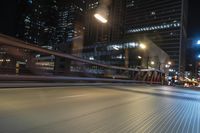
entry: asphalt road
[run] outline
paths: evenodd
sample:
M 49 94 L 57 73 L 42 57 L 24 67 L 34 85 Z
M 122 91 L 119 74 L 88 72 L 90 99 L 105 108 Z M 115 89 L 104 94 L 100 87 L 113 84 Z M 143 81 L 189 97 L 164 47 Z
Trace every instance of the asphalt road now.
M 139 85 L 131 85 L 127 86 L 119 85 L 100 85 L 98 86 L 77 86 L 42 88 L 0 89 L 0 133 L 91 133 L 125 133 L 129 132 L 134 133 L 141 133 L 145 132 L 158 133 L 200 133 L 200 92 L 191 90 L 177 89 L 172 87 Z

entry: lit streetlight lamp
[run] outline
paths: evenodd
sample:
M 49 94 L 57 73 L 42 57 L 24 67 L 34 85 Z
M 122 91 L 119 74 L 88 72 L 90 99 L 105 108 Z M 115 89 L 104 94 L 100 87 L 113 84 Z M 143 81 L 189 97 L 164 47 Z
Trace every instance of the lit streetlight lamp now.
M 156 63 L 153 61 L 151 61 L 151 65 L 154 65 Z
M 196 44 L 199 45 L 200 45 L 200 40 L 198 40 Z
M 142 57 L 140 56 L 138 56 L 138 59 L 142 59 Z
M 170 68 L 170 66 L 171 65 L 167 64 L 166 63 L 165 68 Z
M 145 45 L 141 43 L 139 46 L 141 49 L 146 49 L 146 45 Z
M 168 64 L 169 65 L 171 65 L 173 63 L 169 61 Z
M 100 14 L 96 13 L 95 15 L 94 13 L 94 17 L 98 20 L 103 23 L 107 23 L 109 21 L 107 19 Z

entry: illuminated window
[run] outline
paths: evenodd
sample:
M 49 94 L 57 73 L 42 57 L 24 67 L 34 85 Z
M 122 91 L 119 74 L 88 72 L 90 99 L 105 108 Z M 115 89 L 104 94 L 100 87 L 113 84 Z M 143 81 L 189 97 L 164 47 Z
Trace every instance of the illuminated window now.
M 180 23 L 176 22 L 177 23 L 172 22 L 174 23 L 165 24 L 157 25 L 146 27 L 142 27 L 128 30 L 127 33 L 134 33 L 144 31 L 148 31 L 157 30 L 166 29 L 180 27 Z
M 157 12 L 153 11 L 152 10 L 151 15 L 155 15 L 156 13 Z

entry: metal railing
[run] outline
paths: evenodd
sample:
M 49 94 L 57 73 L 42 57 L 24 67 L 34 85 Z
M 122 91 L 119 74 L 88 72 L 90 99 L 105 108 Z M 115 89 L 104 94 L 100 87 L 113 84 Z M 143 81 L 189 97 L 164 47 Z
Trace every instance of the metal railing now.
M 93 81 L 108 82 L 122 82 L 131 83 L 135 82 L 139 83 L 162 83 L 164 74 L 160 70 L 154 69 L 136 69 L 124 67 L 115 66 L 99 63 L 98 61 L 94 61 L 83 59 L 79 57 L 65 53 L 53 50 L 46 49 L 39 46 L 16 39 L 12 37 L 7 36 L 0 34 L 0 48 L 3 47 L 3 53 L 5 54 L 0 55 L 0 80 L 2 81 L 9 80 L 13 80 L 20 81 L 18 80 L 29 81 L 71 81 L 69 82 L 76 81 L 90 81 L 95 82 Z M 53 56 L 52 61 L 48 60 L 50 58 L 42 58 L 47 60 L 41 60 L 35 56 L 38 54 L 45 57 L 46 56 L 50 57 Z M 15 51 L 21 51 L 21 55 L 20 53 L 17 57 Z M 46 65 L 50 63 L 55 65 L 54 67 Z M 60 70 L 56 67 L 62 67 L 65 69 Z M 65 61 L 57 61 L 61 59 L 61 57 Z M 25 62 L 22 65 L 17 62 Z M 80 70 L 75 68 L 79 66 Z M 9 60 L 4 59 L 2 58 L 9 58 Z M 11 46 L 12 50 L 8 50 Z M 42 66 L 38 66 L 38 64 L 42 64 Z M 29 51 L 25 53 L 22 51 Z M 67 69 L 64 68 L 68 65 Z

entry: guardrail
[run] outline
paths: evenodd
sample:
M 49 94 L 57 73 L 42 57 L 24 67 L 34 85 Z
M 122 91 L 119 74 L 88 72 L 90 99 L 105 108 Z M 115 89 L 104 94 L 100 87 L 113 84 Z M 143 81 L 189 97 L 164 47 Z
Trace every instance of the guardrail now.
M 52 55 L 58 57 L 64 58 L 69 60 L 83 63 L 94 66 L 100 67 L 107 70 L 104 71 L 108 71 L 108 74 L 104 73 L 103 75 L 101 74 L 97 75 L 93 74 L 89 75 L 90 74 L 85 74 L 84 71 L 88 71 L 86 70 L 88 69 L 83 70 L 83 78 L 76 75 L 71 77 L 70 72 L 67 72 L 68 75 L 55 75 L 53 74 L 57 71 L 51 71 L 54 76 L 36 75 L 22 75 L 10 75 L 1 75 L 0 80 L 3 81 L 10 80 L 21 81 L 19 80 L 31 81 L 35 80 L 36 81 L 74 81 L 72 80 L 81 81 L 91 81 L 112 82 L 116 82 L 137 83 L 162 83 L 163 78 L 163 74 L 160 70 L 154 69 L 136 69 L 124 67 L 114 66 L 100 63 L 96 61 L 87 60 L 82 58 L 71 55 L 53 50 L 42 48 L 33 44 L 28 43 L 11 37 L 0 34 L 0 45 L 12 47 L 19 49 L 22 49 L 36 52 L 48 55 Z M 31 70 L 38 70 L 39 67 L 28 66 L 27 68 Z M 9 71 L 13 71 L 18 68 L 17 67 L 11 68 L 6 66 L 7 70 L 9 68 Z M 111 78 L 106 78 L 106 75 L 114 75 L 109 77 Z M 110 70 L 115 72 L 115 74 L 109 73 Z M 26 72 L 26 70 L 24 69 L 20 69 L 24 72 Z M 120 79 L 120 77 L 127 77 L 127 80 L 126 78 Z M 117 75 L 122 75 L 120 76 L 116 77 L 114 76 Z M 80 66 L 83 68 L 84 69 L 84 66 Z M 60 73 L 64 73 L 66 72 L 62 72 Z M 6 73 L 1 72 L 4 74 Z
M 160 82 L 141 81 L 133 80 L 124 80 L 116 79 L 100 78 L 95 78 L 79 77 L 75 77 L 59 76 L 38 76 L 22 75 L 0 75 L 0 81 L 19 81 L 21 82 L 26 81 L 28 82 L 35 81 L 43 83 L 60 83 L 58 82 L 67 83 L 74 83 L 91 82 L 89 83 L 94 82 L 94 83 L 96 82 L 117 83 L 129 83 L 146 84 L 160 84 Z

